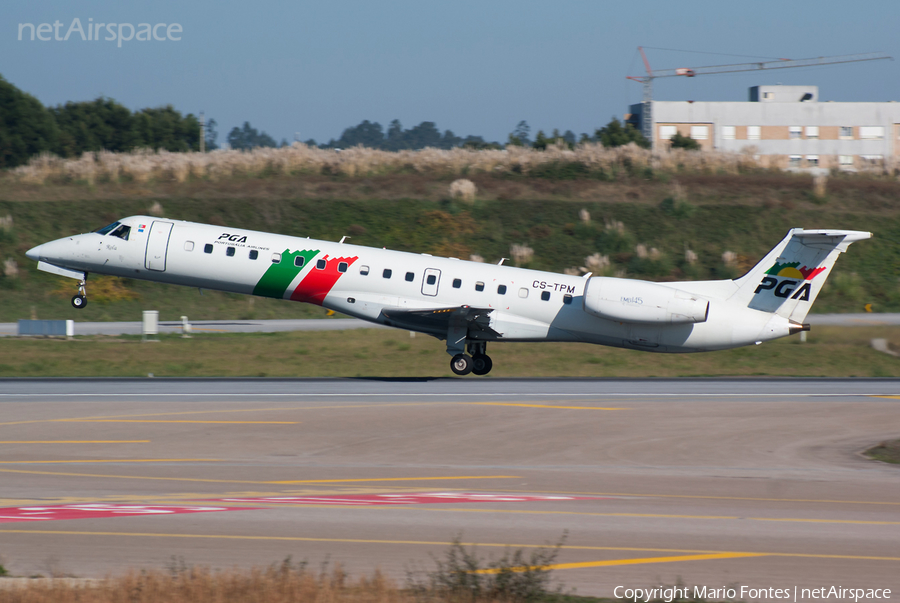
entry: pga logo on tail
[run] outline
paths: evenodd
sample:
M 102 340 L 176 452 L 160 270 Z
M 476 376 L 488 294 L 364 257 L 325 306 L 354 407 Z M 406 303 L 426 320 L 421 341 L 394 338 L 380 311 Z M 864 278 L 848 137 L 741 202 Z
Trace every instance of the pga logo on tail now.
M 774 290 L 775 297 L 795 299 L 802 301 L 810 301 L 810 281 L 825 270 L 827 267 L 809 268 L 805 266 L 798 268 L 799 262 L 783 263 L 777 263 L 766 271 L 766 275 L 753 293 L 758 294 L 763 291 Z M 798 289 L 796 286 L 803 283 Z

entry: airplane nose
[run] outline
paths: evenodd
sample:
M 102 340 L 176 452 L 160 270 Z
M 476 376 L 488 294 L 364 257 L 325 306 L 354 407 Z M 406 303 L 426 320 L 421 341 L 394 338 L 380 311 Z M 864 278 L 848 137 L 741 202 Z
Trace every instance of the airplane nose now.
M 27 257 L 32 260 L 39 261 L 41 257 L 41 252 L 43 245 L 39 245 L 27 251 L 26 254 Z

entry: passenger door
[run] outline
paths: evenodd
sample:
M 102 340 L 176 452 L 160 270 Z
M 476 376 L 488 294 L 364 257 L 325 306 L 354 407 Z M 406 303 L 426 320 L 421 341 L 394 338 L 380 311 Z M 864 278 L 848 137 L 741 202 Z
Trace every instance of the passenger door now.
M 151 226 L 148 236 L 145 257 L 145 269 L 162 272 L 166 270 L 166 257 L 168 244 L 173 224 L 168 222 L 154 221 Z
M 430 296 L 436 296 L 438 292 L 440 276 L 441 271 L 438 269 L 429 268 L 424 271 L 421 291 L 423 295 Z

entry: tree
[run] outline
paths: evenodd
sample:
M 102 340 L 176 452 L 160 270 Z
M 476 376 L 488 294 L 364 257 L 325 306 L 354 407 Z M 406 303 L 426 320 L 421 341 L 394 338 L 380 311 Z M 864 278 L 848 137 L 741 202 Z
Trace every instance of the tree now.
M 58 138 L 58 129 L 52 114 L 34 97 L 21 91 L 0 76 L 0 168 L 17 166 L 26 163 L 32 156 L 41 152 L 55 150 Z
M 275 140 L 265 132 L 259 132 L 248 123 L 250 122 L 245 121 L 242 128 L 234 127 L 229 133 L 227 137 L 228 144 L 234 149 L 248 150 L 257 147 L 276 147 L 277 145 Z
M 689 150 L 698 150 L 702 147 L 697 141 L 688 136 L 684 136 L 677 132 L 670 138 L 670 145 L 672 149 L 679 148 Z
M 508 142 L 509 145 L 518 146 L 531 146 L 532 143 L 529 136 L 530 132 L 530 128 L 525 120 L 521 120 L 517 125 L 514 131 L 509 135 Z
M 606 147 L 616 147 L 625 145 L 632 142 L 643 148 L 650 148 L 650 142 L 630 123 L 623 125 L 615 116 L 607 125 L 595 131 L 595 139 Z

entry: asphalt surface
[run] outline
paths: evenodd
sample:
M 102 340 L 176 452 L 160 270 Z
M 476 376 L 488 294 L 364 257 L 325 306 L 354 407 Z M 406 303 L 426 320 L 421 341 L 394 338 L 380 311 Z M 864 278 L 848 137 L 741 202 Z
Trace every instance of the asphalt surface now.
M 338 319 L 253 320 L 233 320 L 191 321 L 193 331 L 199 333 L 231 333 L 341 330 L 367 328 L 391 328 L 357 319 L 342 318 Z M 813 326 L 891 326 L 900 325 L 900 313 L 861 313 L 857 314 L 833 314 L 809 315 L 808 322 Z M 142 335 L 142 326 L 140 321 L 123 321 L 119 322 L 74 322 L 75 335 Z M 182 322 L 159 322 L 160 333 L 182 333 Z M 0 323 L 0 336 L 15 336 L 18 332 L 18 323 Z
M 44 380 L 0 380 L 0 553 L 3 565 L 16 575 L 54 572 L 97 577 L 135 567 L 164 568 L 175 555 L 188 563 L 220 567 L 264 565 L 285 559 L 340 562 L 354 575 L 379 568 L 403 582 L 406 568 L 433 567 L 428 554 L 441 556 L 455 537 L 478 546 L 479 555 L 499 557 L 509 547 L 533 547 L 567 538 L 555 561 L 557 579 L 580 594 L 612 596 L 615 586 L 649 587 L 665 584 L 790 588 L 851 587 L 900 589 L 900 468 L 864 459 L 859 452 L 885 439 L 900 437 L 900 380 L 751 379 L 675 380 L 332 379 L 306 380 Z

